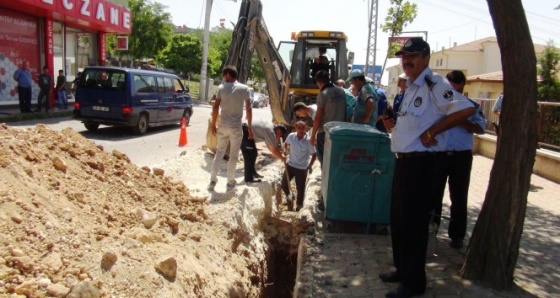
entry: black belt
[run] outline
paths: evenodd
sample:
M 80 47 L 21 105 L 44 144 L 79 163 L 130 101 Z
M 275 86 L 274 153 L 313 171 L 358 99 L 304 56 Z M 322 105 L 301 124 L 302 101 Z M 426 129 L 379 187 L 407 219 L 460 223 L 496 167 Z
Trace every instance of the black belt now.
M 397 159 L 416 158 L 423 157 L 427 157 L 442 156 L 453 155 L 447 153 L 452 152 L 454 151 L 433 152 L 425 151 L 423 152 L 417 152 L 399 153 L 395 153 Z

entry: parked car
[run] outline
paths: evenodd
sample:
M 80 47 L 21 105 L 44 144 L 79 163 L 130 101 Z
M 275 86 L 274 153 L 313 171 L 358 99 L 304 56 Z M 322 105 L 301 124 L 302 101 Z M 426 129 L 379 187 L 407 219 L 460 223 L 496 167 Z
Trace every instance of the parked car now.
M 177 124 L 185 117 L 187 125 L 193 113 L 193 107 L 191 97 L 178 76 L 159 71 L 112 67 L 91 66 L 84 69 L 81 79 L 76 89 L 73 118 L 82 121 L 87 129 L 91 131 L 97 130 L 101 124 L 127 126 L 131 127 L 136 134 L 145 134 L 149 127 Z
M 255 93 L 254 95 L 254 99 L 252 103 L 252 107 L 257 108 L 263 107 L 265 106 L 264 104 L 265 98 L 264 94 L 260 93 Z
M 264 95 L 264 99 L 263 104 L 264 107 L 268 107 L 269 103 L 269 97 L 268 95 Z

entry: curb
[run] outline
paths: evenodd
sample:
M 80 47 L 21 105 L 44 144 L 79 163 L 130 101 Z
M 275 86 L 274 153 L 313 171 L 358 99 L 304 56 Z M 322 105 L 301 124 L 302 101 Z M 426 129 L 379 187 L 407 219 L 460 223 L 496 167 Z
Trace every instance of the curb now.
M 74 110 L 70 110 L 50 112 L 43 112 L 21 113 L 17 113 L 5 115 L 0 115 L 0 122 L 6 123 L 33 120 L 42 119 L 59 118 L 72 116 Z

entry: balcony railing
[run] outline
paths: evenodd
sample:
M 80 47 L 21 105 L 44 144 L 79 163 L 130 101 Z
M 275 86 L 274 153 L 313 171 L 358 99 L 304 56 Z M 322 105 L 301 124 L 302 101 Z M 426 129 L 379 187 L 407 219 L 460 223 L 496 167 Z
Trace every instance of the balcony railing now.
M 560 152 L 560 102 L 538 102 L 538 141 L 539 147 Z M 498 121 L 499 116 L 494 114 L 492 111 L 496 99 L 486 99 L 474 98 L 475 101 L 481 104 L 481 108 L 488 121 L 486 129 L 486 133 L 496 134 L 495 129 L 492 123 Z

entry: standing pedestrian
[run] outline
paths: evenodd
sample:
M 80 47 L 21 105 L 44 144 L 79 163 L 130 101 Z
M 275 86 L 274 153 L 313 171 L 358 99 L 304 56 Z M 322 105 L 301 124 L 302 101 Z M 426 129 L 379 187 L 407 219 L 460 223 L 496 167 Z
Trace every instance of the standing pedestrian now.
M 497 137 L 499 137 L 501 131 L 500 128 L 500 122 L 499 118 L 501 114 L 502 105 L 503 99 L 503 92 L 498 98 L 495 103 L 492 110 L 494 114 L 498 116 L 498 120 L 493 122 L 492 123 L 493 126 Z
M 228 191 L 234 188 L 236 184 L 235 175 L 236 166 L 243 135 L 242 130 L 243 103 L 245 103 L 248 139 L 253 139 L 252 124 L 252 110 L 248 85 L 247 86 L 236 81 L 238 73 L 234 66 L 226 66 L 223 70 L 223 78 L 224 82 L 220 85 L 215 95 L 215 100 L 212 111 L 211 129 L 213 134 L 217 136 L 217 148 L 212 164 L 210 182 L 207 189 L 213 191 L 217 183 L 217 176 L 221 161 L 224 156 L 229 142 L 230 148 L 229 157 L 227 167 L 227 183 L 226 188 Z M 218 116 L 220 109 L 220 128 L 216 126 Z
M 68 101 L 67 103 L 66 88 L 66 78 L 64 74 L 63 70 L 59 70 L 56 85 L 55 87 L 57 95 L 57 108 L 62 109 L 67 109 Z
M 312 132 L 310 138 L 310 143 L 316 147 L 317 156 L 322 168 L 323 162 L 323 158 L 325 138 L 324 124 L 333 121 L 345 121 L 346 105 L 346 95 L 343 89 L 334 85 L 330 81 L 328 71 L 318 71 L 315 77 L 316 83 L 320 90 L 320 91 L 317 97 L 317 111 L 313 123 Z
M 386 93 L 380 86 L 379 88 L 375 89 L 377 96 L 378 94 L 377 109 L 377 117 L 375 125 L 376 129 L 377 129 L 382 132 L 387 132 L 386 128 L 385 128 L 382 120 L 382 116 L 384 115 L 386 110 L 388 107 L 388 103 Z
M 47 66 L 43 66 L 43 72 L 39 75 L 38 79 L 40 90 L 39 95 L 37 99 L 37 107 L 36 111 L 41 113 L 42 100 L 45 99 L 45 111 L 48 112 L 50 105 L 50 97 L 53 85 L 52 77 L 49 73 L 49 70 Z
M 349 79 L 353 86 L 354 90 L 356 93 L 356 104 L 354 109 L 353 122 L 356 123 L 367 124 L 374 127 L 377 120 L 376 104 L 379 99 L 377 93 L 374 89 L 374 86 L 368 83 L 362 70 L 358 69 L 353 69 L 349 75 Z
M 31 106 L 32 84 L 32 79 L 28 61 L 23 61 L 21 66 L 14 74 L 13 79 L 18 82 L 18 96 L 20 111 L 22 113 L 27 113 L 31 112 Z
M 484 134 L 484 129 L 487 121 L 482 112 L 479 104 L 471 100 L 476 109 L 475 113 L 457 126 L 452 128 L 447 131 L 447 153 L 445 160 L 443 171 L 444 178 L 441 182 L 444 184 L 438 187 L 441 192 L 435 214 L 442 215 L 442 203 L 446 180 L 448 180 L 451 205 L 450 208 L 450 220 L 448 228 L 448 235 L 451 240 L 449 246 L 456 249 L 463 247 L 463 241 L 466 235 L 467 221 L 467 211 L 468 195 L 473 156 L 472 149 L 474 142 L 473 133 L 480 134 Z M 454 89 L 458 92 L 462 94 L 466 82 L 466 78 L 463 72 L 459 70 L 453 70 L 447 74 L 446 78 Z M 436 217 L 435 222 L 439 227 L 440 221 L 440 217 Z
M 76 90 L 78 85 L 79 85 L 81 79 L 82 73 L 83 72 L 78 72 L 75 78 L 72 82 L 72 91 L 74 94 Z
M 286 158 L 280 151 L 280 147 L 279 138 L 285 139 L 287 136 L 287 130 L 284 125 L 281 124 L 273 126 L 271 122 L 260 120 L 252 124 L 252 138 L 249 138 L 248 126 L 247 122 L 242 124 L 243 134 L 243 139 L 241 145 L 241 150 L 244 160 L 244 178 L 246 183 L 261 182 L 260 178 L 264 177 L 256 172 L 255 165 L 258 153 L 256 147 L 256 143 L 261 142 L 265 143 L 272 154 L 277 158 L 285 162 Z
M 335 85 L 342 88 L 346 89 L 346 83 L 343 79 L 339 79 L 337 80 Z
M 394 112 L 398 115 L 404 95 L 405 92 L 407 87 L 406 81 L 408 80 L 408 75 L 407 77 L 404 73 L 398 76 L 397 87 L 399 88 L 399 92 L 398 93 L 395 97 L 393 103 L 393 108 Z
M 441 167 L 444 162 L 447 148 L 445 131 L 465 121 L 475 110 L 471 102 L 452 88 L 447 81 L 435 73 L 428 67 L 430 59 L 430 47 L 422 38 L 414 37 L 408 40 L 396 54 L 400 57 L 404 71 L 409 78 L 407 83 L 408 87 L 400 111 L 400 116 L 395 124 L 395 119 L 387 116 L 383 117 L 386 128 L 392 130 L 391 149 L 396 155 L 392 192 L 390 226 L 393 255 L 393 263 L 397 271 L 379 274 L 383 282 L 402 282 L 398 288 L 386 293 L 386 297 L 392 298 L 401 297 L 410 297 L 424 294 L 426 287 L 426 274 L 425 269 L 430 218 L 438 198 L 441 175 Z
M 285 168 L 285 172 L 282 179 L 282 188 L 287 198 L 288 210 L 293 210 L 293 201 L 290 195 L 290 187 L 289 185 L 292 179 L 295 178 L 297 195 L 296 204 L 296 211 L 299 211 L 303 205 L 305 193 L 305 186 L 308 172 L 311 173 L 313 164 L 316 158 L 316 151 L 309 141 L 309 137 L 306 131 L 307 126 L 305 122 L 299 119 L 295 124 L 296 132 L 290 133 L 287 137 L 285 144 L 289 146 L 289 157 Z

